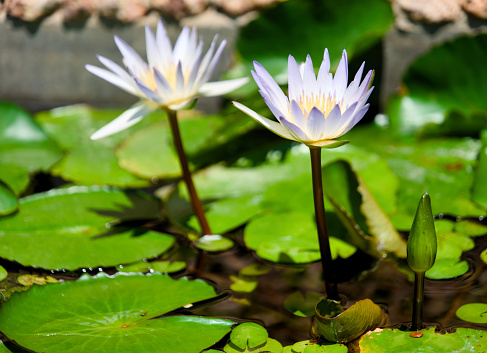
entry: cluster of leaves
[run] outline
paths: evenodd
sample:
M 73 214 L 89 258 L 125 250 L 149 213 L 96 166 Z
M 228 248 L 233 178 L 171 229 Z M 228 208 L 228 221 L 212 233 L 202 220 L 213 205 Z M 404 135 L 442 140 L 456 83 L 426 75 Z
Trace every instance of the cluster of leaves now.
M 58 283 L 53 277 L 12 275 L 0 266 L 0 291 L 6 300 L 0 311 L 0 331 L 19 345 L 35 351 L 70 352 L 102 350 L 124 352 L 145 351 L 212 352 L 285 352 L 289 353 L 346 352 L 352 344 L 360 352 L 390 351 L 403 346 L 408 351 L 428 346 L 435 351 L 461 350 L 482 337 L 482 332 L 464 328 L 443 336 L 426 329 L 420 341 L 401 331 L 388 329 L 370 333 L 348 344 L 365 331 L 385 323 L 381 309 L 364 300 L 346 310 L 324 301 L 315 308 L 322 294 L 294 292 L 283 305 L 292 313 L 307 317 L 317 315 L 318 333 L 329 341 L 311 340 L 284 347 L 261 326 L 251 323 L 239 325 L 230 320 L 188 315 L 188 310 L 221 297 L 212 286 L 200 280 L 173 279 L 166 274 L 184 271 L 187 263 L 172 257 L 172 249 L 189 244 L 206 252 L 222 252 L 235 246 L 233 229 L 243 230 L 243 245 L 262 259 L 277 264 L 305 265 L 320 259 L 314 219 L 308 148 L 276 138 L 229 106 L 218 115 L 204 116 L 191 113 L 180 116 L 181 129 L 196 185 L 215 235 L 197 238 L 198 224 L 190 209 L 185 188 L 179 181 L 179 167 L 165 115 L 156 111 L 128 130 L 98 141 L 91 141 L 88 136 L 122 112 L 118 110 L 99 110 L 84 106 L 63 107 L 37 114 L 34 118 L 14 104 L 1 103 L 0 114 L 0 257 L 13 263 L 46 270 L 117 268 L 118 275 L 83 276 L 78 280 Z M 470 220 L 487 214 L 487 112 L 481 89 L 487 35 L 461 38 L 432 50 L 413 64 L 405 78 L 405 93 L 390 100 L 385 115 L 378 115 L 374 123 L 357 127 L 347 134 L 351 144 L 323 153 L 323 168 L 327 215 L 333 258 L 348 258 L 359 251 L 378 259 L 390 259 L 404 269 L 407 243 L 401 233 L 410 229 L 420 195 L 427 191 L 431 195 L 434 213 L 460 217 L 463 221 L 437 220 L 438 254 L 435 265 L 425 275 L 431 279 L 447 279 L 463 275 L 470 269 L 462 254 L 474 247 L 475 238 L 487 234 L 486 227 Z M 350 1 L 287 1 L 267 11 L 241 32 L 239 65 L 227 75 L 248 75 L 251 60 L 257 60 L 282 79 L 288 53 L 302 60 L 307 53 L 319 59 L 324 46 L 329 48 L 335 66 L 344 47 L 351 57 L 368 53 L 392 23 L 392 12 L 386 0 Z M 255 262 L 230 278 L 232 291 L 252 292 L 269 267 Z M 456 315 L 465 321 L 484 323 L 485 304 L 473 303 L 460 308 Z M 241 101 L 264 115 L 270 115 L 254 87 L 240 89 Z M 373 317 L 373 327 L 357 319 L 356 309 Z M 308 26 L 293 20 L 297 17 L 309 19 Z M 152 195 L 136 189 L 156 190 Z M 288 43 L 297 43 L 289 53 Z M 42 177 L 53 184 L 42 185 Z M 335 328 L 348 326 L 352 332 Z M 283 32 L 297 38 L 282 37 Z

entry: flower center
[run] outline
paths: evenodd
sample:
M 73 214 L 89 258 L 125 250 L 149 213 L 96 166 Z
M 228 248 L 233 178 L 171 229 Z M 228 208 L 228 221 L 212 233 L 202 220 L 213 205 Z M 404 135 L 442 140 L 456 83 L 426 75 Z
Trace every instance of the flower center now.
M 176 87 L 177 66 L 172 63 L 162 68 L 162 69 L 158 68 L 162 74 L 168 82 L 174 91 Z M 151 89 L 156 91 L 157 86 L 152 68 L 148 68 L 146 74 L 140 79 Z M 183 76 L 185 79 L 186 82 L 186 73 L 183 66 Z
M 307 118 L 311 110 L 315 107 L 320 110 L 324 114 L 325 118 L 329 115 L 330 111 L 338 104 L 341 112 L 343 108 L 343 102 L 337 102 L 335 97 L 330 95 L 326 98 L 325 95 L 317 95 L 311 94 L 313 95 L 308 96 L 303 93 L 302 96 L 297 99 L 297 102 L 303 113 L 306 118 Z

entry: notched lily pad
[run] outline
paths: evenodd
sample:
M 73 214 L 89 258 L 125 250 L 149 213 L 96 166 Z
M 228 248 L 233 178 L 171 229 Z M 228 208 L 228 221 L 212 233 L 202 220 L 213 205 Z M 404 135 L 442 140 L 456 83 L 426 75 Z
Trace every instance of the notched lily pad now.
M 487 323 L 487 304 L 483 303 L 472 303 L 461 306 L 456 312 L 456 316 L 465 321 L 476 323 L 480 323 L 484 324 Z M 487 340 L 487 334 L 486 337 Z
M 389 320 L 387 314 L 384 313 L 381 308 L 369 299 L 365 299 L 357 302 L 345 310 L 337 302 L 323 298 L 316 306 L 315 315 L 316 320 L 315 322 L 317 332 L 327 340 L 333 342 L 347 343 L 353 340 L 369 330 L 373 330 L 377 327 L 387 325 Z
M 21 346 L 30 350 L 55 353 L 64 353 L 79 352 L 81 346 L 84 350 L 96 353 L 113 352 L 153 352 L 156 347 L 164 347 L 164 351 L 186 353 L 199 352 L 211 346 L 227 334 L 235 323 L 229 320 L 192 316 L 171 316 L 155 318 L 189 304 L 215 298 L 217 294 L 212 286 L 200 280 L 191 281 L 184 278 L 175 280 L 167 275 L 157 274 L 148 275 L 120 273 L 112 277 L 102 273 L 93 278 L 85 274 L 80 280 L 32 287 L 29 291 L 14 294 L 9 301 L 3 303 L 0 313 L 0 330 L 10 339 L 14 340 Z
M 331 344 L 328 342 L 313 342 L 308 340 L 306 341 L 296 342 L 293 346 L 289 346 L 284 348 L 283 353 L 347 353 L 348 351 L 347 346 L 340 344 Z
M 268 334 L 265 328 L 255 323 L 243 323 L 232 330 L 230 337 L 230 342 L 240 349 L 253 348 L 265 344 L 268 338 Z
M 317 303 L 323 298 L 323 294 L 317 292 L 309 291 L 306 292 L 304 296 L 301 291 L 297 291 L 287 296 L 284 302 L 284 307 L 290 312 L 297 316 L 306 317 L 312 317 L 315 313 L 315 308 Z
M 139 261 L 145 258 L 154 258 L 166 251 L 172 246 L 175 240 L 172 236 L 152 231 L 118 225 L 125 221 L 138 222 L 142 224 L 146 221 L 158 218 L 160 205 L 158 201 L 145 194 L 129 192 L 94 186 L 92 187 L 75 187 L 53 190 L 20 199 L 19 212 L 0 219 L 0 256 L 20 263 L 26 266 L 42 267 L 48 269 L 67 269 L 72 270 L 84 267 L 107 267 Z
M 487 347 L 487 333 L 483 331 L 465 328 L 459 328 L 453 333 L 440 334 L 435 332 L 434 328 L 419 330 L 423 335 L 419 338 L 410 336 L 411 332 L 387 329 L 382 330 L 378 329 L 372 332 L 366 334 L 357 342 L 358 347 L 356 351 L 362 353 L 386 353 L 393 352 L 402 353 L 413 352 L 436 353 L 467 352 L 471 352 L 480 353 L 485 351 Z
M 236 292 L 249 293 L 255 290 L 258 284 L 258 279 L 254 277 L 242 276 L 241 275 L 237 277 L 235 276 L 230 276 L 230 280 L 231 279 L 233 283 L 230 285 L 230 289 Z

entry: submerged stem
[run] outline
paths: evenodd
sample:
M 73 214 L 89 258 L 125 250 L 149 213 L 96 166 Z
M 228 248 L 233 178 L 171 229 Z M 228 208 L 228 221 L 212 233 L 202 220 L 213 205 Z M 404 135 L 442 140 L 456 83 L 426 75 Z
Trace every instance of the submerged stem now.
M 332 259 L 327 229 L 325 211 L 323 189 L 321 163 L 321 148 L 310 148 L 314 202 L 316 220 L 322 265 L 323 269 L 323 277 L 325 284 L 326 292 L 328 299 L 336 300 L 339 301 L 340 299 L 336 282 L 335 275 L 333 268 Z
M 425 272 L 415 272 L 415 281 L 414 298 L 413 309 L 412 326 L 412 330 L 419 331 L 422 327 L 423 308 L 424 298 L 424 284 Z
M 191 205 L 200 225 L 204 235 L 213 234 L 210 228 L 203 209 L 202 204 L 197 194 L 188 165 L 187 158 L 183 146 L 177 119 L 177 112 L 172 110 L 167 110 L 170 125 L 174 143 L 178 156 L 183 175 L 183 178 L 186 184 L 189 194 Z

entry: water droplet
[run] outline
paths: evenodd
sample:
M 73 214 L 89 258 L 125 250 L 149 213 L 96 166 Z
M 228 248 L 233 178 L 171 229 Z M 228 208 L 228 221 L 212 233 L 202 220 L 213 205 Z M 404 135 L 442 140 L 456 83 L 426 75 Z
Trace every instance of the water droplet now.
M 103 270 L 101 267 L 99 268 L 98 269 L 99 272 L 103 272 Z
M 190 308 L 194 305 L 191 303 L 189 304 L 187 304 L 182 307 L 186 308 Z
M 438 215 L 438 219 L 443 219 L 444 215 L 445 214 L 441 213 Z
M 479 221 L 482 221 L 484 218 L 484 216 L 479 216 Z
M 87 270 L 83 268 L 82 271 L 84 274 L 85 272 L 86 274 Z
M 110 229 L 111 227 L 110 223 L 106 223 L 105 226 L 107 229 Z

